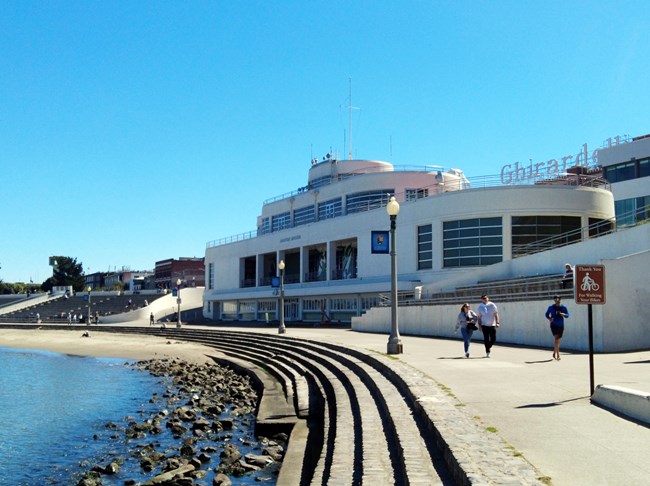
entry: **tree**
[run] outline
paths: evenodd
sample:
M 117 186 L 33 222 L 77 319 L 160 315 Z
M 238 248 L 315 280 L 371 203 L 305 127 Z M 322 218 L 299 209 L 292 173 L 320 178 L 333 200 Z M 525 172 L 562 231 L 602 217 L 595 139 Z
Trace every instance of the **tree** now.
M 60 256 L 53 257 L 57 264 L 53 267 L 53 275 L 44 282 L 40 287 L 45 291 L 49 291 L 56 286 L 72 286 L 75 292 L 84 290 L 85 284 L 85 280 L 83 274 L 83 268 L 82 263 L 77 263 L 76 258 Z

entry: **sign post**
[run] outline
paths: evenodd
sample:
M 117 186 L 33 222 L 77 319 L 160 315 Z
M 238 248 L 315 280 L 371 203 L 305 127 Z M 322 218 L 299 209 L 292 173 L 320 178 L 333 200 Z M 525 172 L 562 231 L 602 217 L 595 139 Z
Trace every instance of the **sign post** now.
M 605 269 L 604 265 L 575 265 L 574 272 L 574 286 L 575 304 L 588 304 L 588 327 L 589 349 L 590 387 L 590 395 L 594 394 L 594 357 L 593 334 L 593 321 L 592 304 L 605 304 L 606 300 L 605 291 Z

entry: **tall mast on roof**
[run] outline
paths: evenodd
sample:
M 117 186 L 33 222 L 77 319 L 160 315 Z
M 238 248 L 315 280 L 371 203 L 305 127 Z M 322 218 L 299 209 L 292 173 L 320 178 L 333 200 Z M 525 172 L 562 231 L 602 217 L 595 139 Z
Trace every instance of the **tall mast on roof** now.
M 351 78 L 349 78 L 349 103 L 348 107 L 349 111 L 349 155 L 347 159 L 352 160 L 353 156 L 352 151 L 353 144 L 352 133 L 352 110 L 360 108 L 352 106 L 352 95 L 351 82 Z

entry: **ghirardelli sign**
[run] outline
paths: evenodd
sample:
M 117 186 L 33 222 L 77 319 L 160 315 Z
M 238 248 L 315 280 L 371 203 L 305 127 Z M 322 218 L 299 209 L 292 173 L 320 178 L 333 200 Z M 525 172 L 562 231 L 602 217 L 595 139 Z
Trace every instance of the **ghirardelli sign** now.
M 504 165 L 501 170 L 501 183 L 505 185 L 514 184 L 541 177 L 555 175 L 567 172 L 567 169 L 573 167 L 593 167 L 598 165 L 598 149 L 593 150 L 590 155 L 587 143 L 584 143 L 578 153 L 564 156 L 558 159 L 553 159 L 543 162 L 532 162 L 532 160 L 527 164 L 518 162 Z M 608 147 L 624 143 L 623 137 L 617 136 L 606 141 Z

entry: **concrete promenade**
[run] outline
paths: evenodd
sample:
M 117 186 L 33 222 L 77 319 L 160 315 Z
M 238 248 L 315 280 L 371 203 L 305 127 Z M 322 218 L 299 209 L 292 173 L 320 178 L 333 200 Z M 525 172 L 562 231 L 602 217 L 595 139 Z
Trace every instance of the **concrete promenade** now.
M 495 345 L 489 359 L 485 357 L 482 341 L 472 341 L 469 359 L 464 358 L 462 339 L 455 340 L 402 336 L 404 353 L 397 358 L 424 372 L 445 387 L 464 405 L 464 410 L 483 424 L 485 428 L 494 427 L 497 434 L 519 452 L 556 486 L 650 484 L 650 461 L 647 457 L 647 448 L 650 443 L 650 427 L 634 422 L 590 403 L 589 356 L 584 354 L 563 353 L 559 362 L 552 359 L 552 349 L 535 349 Z M 595 384 L 617 385 L 642 391 L 650 392 L 650 351 L 615 354 L 598 354 L 594 356 Z M 360 333 L 349 330 L 321 328 L 293 328 L 289 322 L 287 336 L 352 345 L 381 353 L 386 353 L 387 335 Z M 276 329 L 260 328 L 259 332 L 277 333 Z M 553 337 L 549 334 L 549 345 Z

